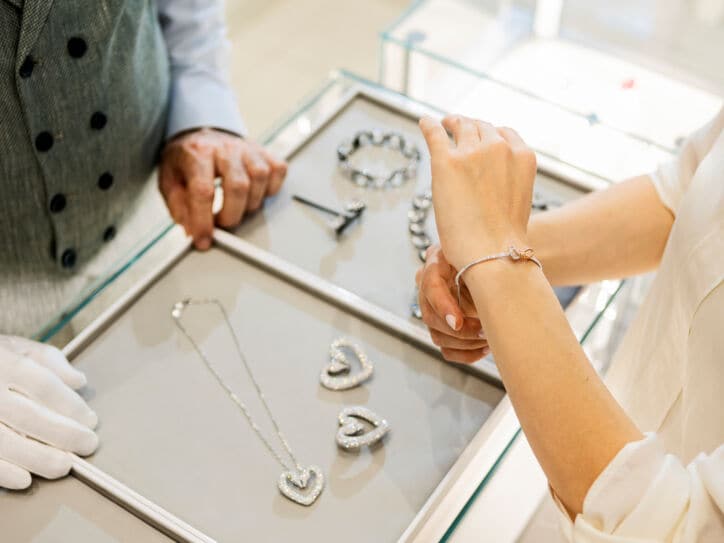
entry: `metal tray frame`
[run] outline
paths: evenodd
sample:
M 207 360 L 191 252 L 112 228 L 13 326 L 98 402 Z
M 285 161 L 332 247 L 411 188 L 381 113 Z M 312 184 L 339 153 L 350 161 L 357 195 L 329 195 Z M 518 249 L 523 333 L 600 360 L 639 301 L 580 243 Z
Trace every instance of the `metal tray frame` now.
M 501 400 L 399 539 L 403 543 L 426 543 L 440 539 L 479 486 L 494 467 L 517 433 L 519 425 L 507 396 Z M 423 328 L 315 275 L 232 234 L 218 229 L 214 233 L 214 244 L 234 255 L 371 323 L 428 352 L 440 353 Z M 73 455 L 72 475 L 125 508 L 130 512 L 177 541 L 196 543 L 213 543 L 213 539 L 146 498 L 82 458 Z M 189 240 L 106 310 L 62 350 L 71 361 L 171 268 L 192 249 Z M 320 121 L 307 136 L 282 154 L 289 159 L 357 97 L 362 96 L 381 105 L 413 118 L 430 113 L 430 109 L 401 96 L 395 101 L 380 92 L 359 85 L 352 88 L 336 109 Z M 540 171 L 576 188 L 588 190 L 592 187 L 584 177 L 575 177 L 566 172 L 540 167 Z M 468 368 L 482 378 L 501 386 L 499 376 L 492 360 Z

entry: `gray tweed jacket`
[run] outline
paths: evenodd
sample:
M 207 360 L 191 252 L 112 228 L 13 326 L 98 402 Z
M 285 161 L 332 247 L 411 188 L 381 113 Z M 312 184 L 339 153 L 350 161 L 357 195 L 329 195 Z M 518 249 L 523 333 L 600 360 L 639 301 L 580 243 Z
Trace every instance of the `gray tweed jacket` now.
M 153 0 L 97 0 L 82 2 L 67 0 L 0 0 L 0 312 L 5 311 L 0 327 L 12 320 L 7 313 L 14 305 L 11 284 L 18 283 L 17 297 L 37 278 L 38 283 L 50 284 L 74 273 L 104 245 L 112 244 L 125 212 L 132 205 L 152 171 L 164 135 L 169 89 L 168 59 Z

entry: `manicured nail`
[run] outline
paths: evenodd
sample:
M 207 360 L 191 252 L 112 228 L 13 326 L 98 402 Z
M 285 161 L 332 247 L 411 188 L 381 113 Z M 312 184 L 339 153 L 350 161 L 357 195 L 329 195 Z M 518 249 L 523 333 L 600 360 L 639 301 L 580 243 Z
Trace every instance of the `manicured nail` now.
M 491 347 L 484 347 L 482 352 L 482 356 L 485 357 L 489 355 L 491 351 L 490 348 Z
M 478 337 L 481 339 L 487 339 L 487 337 L 483 329 L 478 333 Z
M 457 330 L 457 321 L 454 315 L 450 314 L 449 314 L 447 315 L 446 315 L 445 319 L 449 327 L 453 330 Z

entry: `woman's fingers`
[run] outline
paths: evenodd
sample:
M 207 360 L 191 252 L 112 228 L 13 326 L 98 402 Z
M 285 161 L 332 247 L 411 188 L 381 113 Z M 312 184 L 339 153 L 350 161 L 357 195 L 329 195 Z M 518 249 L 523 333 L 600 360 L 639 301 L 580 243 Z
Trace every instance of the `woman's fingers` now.
M 19 393 L 11 390 L 2 390 L 0 394 L 0 416 L 5 424 L 21 434 L 66 451 L 70 451 L 85 456 L 93 453 L 98 445 L 98 438 L 94 432 L 84 425 L 72 419 L 55 412 Z
M 465 315 L 450 291 L 449 284 L 455 271 L 446 264 L 442 264 L 437 260 L 435 254 L 430 256 L 420 280 L 419 290 L 429 304 L 436 315 L 443 319 L 451 330 L 458 331 L 462 326 Z
M 428 301 L 420 296 L 418 301 L 422 316 L 423 323 L 430 329 L 465 340 L 477 340 L 484 339 L 479 319 L 471 318 L 464 318 L 462 325 L 458 330 L 451 329 L 448 323 L 433 310 Z
M 28 488 L 32 481 L 30 473 L 26 470 L 12 463 L 5 461 L 0 458 L 0 487 L 12 490 L 22 490 Z
M 21 435 L 5 425 L 0 423 L 0 459 L 10 463 L 20 468 L 49 479 L 54 479 L 62 477 L 68 474 L 72 466 L 71 456 L 64 451 L 51 447 Z M 0 486 L 4 486 L 1 481 Z
M 444 348 L 440 350 L 444 358 L 449 361 L 467 364 L 471 364 L 480 360 L 490 353 L 489 347 L 476 350 L 464 350 L 450 349 Z
M 430 334 L 432 340 L 435 345 L 444 349 L 471 350 L 477 350 L 482 349 L 488 346 L 487 341 L 482 339 L 461 339 L 439 331 L 431 329 Z
M 424 117 L 420 119 L 419 125 L 431 154 L 432 159 L 450 149 L 450 140 L 445 130 L 440 122 L 430 117 Z
M 455 143 L 458 148 L 470 148 L 480 143 L 481 137 L 476 122 L 469 118 L 457 115 L 448 116 L 443 119 L 442 124 L 446 130 L 452 134 Z
M 477 120 L 473 121 L 479 134 L 480 139 L 484 145 L 488 145 L 503 142 L 503 138 L 494 125 L 483 121 Z
M 29 358 L 16 355 L 16 359 L 12 362 L 8 377 L 9 386 L 50 409 L 64 416 L 72 419 L 91 429 L 96 427 L 98 420 L 97 416 L 80 396 L 69 387 L 56 375 L 47 369 L 39 365 Z

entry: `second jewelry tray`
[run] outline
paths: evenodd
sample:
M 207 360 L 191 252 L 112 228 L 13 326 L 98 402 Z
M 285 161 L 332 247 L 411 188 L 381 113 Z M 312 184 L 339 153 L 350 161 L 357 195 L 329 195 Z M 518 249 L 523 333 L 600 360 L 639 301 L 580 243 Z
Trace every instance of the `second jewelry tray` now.
M 99 452 L 86 461 L 78 459 L 73 473 L 179 541 L 396 541 L 428 541 L 429 533 L 441 535 L 506 446 L 515 428 L 503 390 L 474 374 L 440 361 L 439 357 L 370 321 L 349 312 L 341 303 L 308 285 L 303 276 L 294 281 L 275 258 L 226 233 L 215 232 L 216 245 L 204 254 L 189 249 L 170 259 L 71 343 L 65 351 L 91 384 L 84 394 L 101 419 Z M 319 465 L 326 475 L 326 488 L 316 503 L 306 509 L 282 497 L 275 485 L 281 470 L 173 322 L 170 313 L 174 303 L 187 297 L 219 299 L 225 308 L 247 358 L 284 433 L 302 463 Z M 188 310 L 183 321 L 197 342 L 260 421 L 263 432 L 272 431 L 237 358 L 227 329 L 218 311 L 200 307 Z M 327 364 L 330 342 L 343 335 L 360 345 L 375 365 L 374 377 L 357 388 L 343 392 L 329 391 L 319 384 L 320 369 Z M 391 431 L 382 444 L 353 453 L 339 450 L 335 442 L 338 412 L 347 405 L 365 405 L 390 422 Z M 462 474 L 474 472 L 469 481 Z

